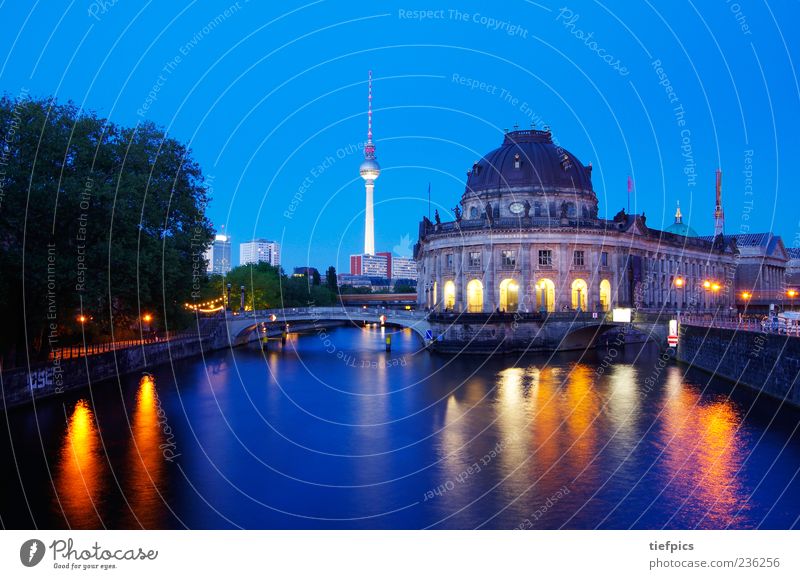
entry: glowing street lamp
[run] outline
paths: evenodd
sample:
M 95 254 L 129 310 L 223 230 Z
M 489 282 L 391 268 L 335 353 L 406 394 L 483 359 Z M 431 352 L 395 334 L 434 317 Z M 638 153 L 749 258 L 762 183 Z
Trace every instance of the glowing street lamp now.
M 791 301 L 791 308 L 793 311 L 794 307 L 794 298 L 798 295 L 798 291 L 794 289 L 790 289 L 786 292 Z
M 741 294 L 742 295 L 742 299 L 747 301 L 748 300 L 753 296 L 748 292 L 747 293 L 746 291 Z
M 82 314 L 77 317 L 77 321 L 81 324 L 85 324 L 88 321 L 88 317 Z
M 152 315 L 148 313 L 149 314 L 144 314 L 142 319 L 143 319 L 144 322 L 149 324 L 152 320 Z
M 710 289 L 712 286 L 712 284 L 710 280 L 705 280 L 703 283 L 703 287 L 706 289 Z
M 674 279 L 674 284 L 678 291 L 684 288 L 685 282 L 684 277 L 679 276 Z M 680 309 L 682 301 L 682 296 L 679 294 L 676 295 L 677 307 L 677 314 L 678 322 L 680 319 Z

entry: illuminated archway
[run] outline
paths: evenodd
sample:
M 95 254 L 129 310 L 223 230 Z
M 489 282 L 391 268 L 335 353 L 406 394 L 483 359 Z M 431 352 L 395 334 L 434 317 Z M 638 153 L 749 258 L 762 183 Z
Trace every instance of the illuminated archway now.
M 453 281 L 446 281 L 444 285 L 444 293 L 443 297 L 444 303 L 444 308 L 447 310 L 452 310 L 455 305 L 455 285 Z
M 588 287 L 586 282 L 582 279 L 577 279 L 573 281 L 571 288 L 572 300 L 572 310 L 579 310 L 586 312 L 587 308 Z
M 610 311 L 611 307 L 611 286 L 609 280 L 602 280 L 600 283 L 600 304 L 601 310 L 605 312 Z
M 540 311 L 553 312 L 555 309 L 555 286 L 552 280 L 545 278 L 541 278 L 536 285 L 537 295 L 536 300 Z
M 517 312 L 519 305 L 519 284 L 513 279 L 508 278 L 502 281 L 499 286 L 500 294 L 500 298 L 499 302 L 501 311 L 510 312 Z
M 483 312 L 483 286 L 480 280 L 474 279 L 467 284 L 467 297 L 468 311 L 474 313 Z

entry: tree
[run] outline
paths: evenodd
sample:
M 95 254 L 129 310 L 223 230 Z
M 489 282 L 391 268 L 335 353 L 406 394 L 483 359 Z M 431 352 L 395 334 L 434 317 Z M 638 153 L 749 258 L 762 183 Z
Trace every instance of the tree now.
M 315 286 L 320 286 L 321 282 L 321 280 L 319 272 L 317 269 L 313 269 L 312 272 L 312 284 Z
M 338 280 L 335 267 L 330 265 L 326 272 L 326 285 L 329 290 L 335 294 L 338 293 Z
M 208 198 L 201 169 L 185 145 L 171 138 L 150 122 L 129 129 L 79 110 L 73 103 L 59 104 L 52 100 L 2 97 L 0 103 L 0 303 L 5 329 L 0 335 L 0 356 L 7 360 L 17 351 L 29 351 L 33 357 L 45 358 L 50 348 L 81 339 L 83 331 L 104 339 L 134 333 L 144 312 L 150 313 L 161 327 L 173 329 L 189 320 L 184 305 L 205 281 L 204 251 L 213 235 L 211 225 L 205 215 Z M 81 311 L 88 319 L 83 325 L 76 320 Z

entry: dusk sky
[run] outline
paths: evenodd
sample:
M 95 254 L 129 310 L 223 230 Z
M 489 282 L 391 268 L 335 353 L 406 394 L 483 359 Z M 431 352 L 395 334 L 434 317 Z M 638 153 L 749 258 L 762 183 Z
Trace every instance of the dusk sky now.
M 375 187 L 376 248 L 408 254 L 417 236 L 418 221 L 428 212 L 427 191 L 431 183 L 432 204 L 447 220 L 463 191 L 466 172 L 478 158 L 501 144 L 504 128 L 550 125 L 555 139 L 586 164 L 591 162 L 601 216 L 612 216 L 626 204 L 628 174 L 636 183 L 630 209 L 647 214 L 649 226 L 669 226 L 679 200 L 686 220 L 702 235 L 713 232 L 714 171 L 722 167 L 726 234 L 775 230 L 788 246 L 800 245 L 796 171 L 800 154 L 800 85 L 795 67 L 800 65 L 800 49 L 794 29 L 800 16 L 798 3 L 781 3 L 778 14 L 769 3 L 693 2 L 480 2 L 226 2 L 192 2 L 186 7 L 160 2 L 5 2 L 0 5 L 3 23 L 0 89 L 13 96 L 26 89 L 35 97 L 54 95 L 126 126 L 150 119 L 190 146 L 213 187 L 210 219 L 234 238 L 234 263 L 238 263 L 238 243 L 258 236 L 280 241 L 284 268 L 305 265 L 348 271 L 348 256 L 363 249 L 364 186 L 358 174 L 366 132 L 367 71 L 374 73 L 374 135 L 382 173 Z

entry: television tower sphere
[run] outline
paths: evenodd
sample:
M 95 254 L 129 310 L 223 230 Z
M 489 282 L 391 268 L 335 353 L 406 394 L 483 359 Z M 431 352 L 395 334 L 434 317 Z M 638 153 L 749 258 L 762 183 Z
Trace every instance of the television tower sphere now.
M 360 173 L 361 177 L 365 180 L 370 180 L 374 181 L 380 174 L 380 167 L 377 161 L 373 158 L 374 159 L 367 158 L 361 163 L 360 168 Z

